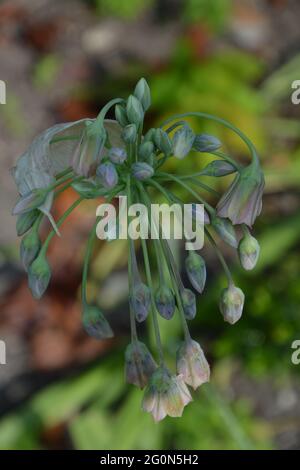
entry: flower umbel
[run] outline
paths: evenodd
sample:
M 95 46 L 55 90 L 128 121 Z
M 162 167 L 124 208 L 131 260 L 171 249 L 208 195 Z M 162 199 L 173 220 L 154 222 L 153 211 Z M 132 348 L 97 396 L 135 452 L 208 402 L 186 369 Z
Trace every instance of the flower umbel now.
M 249 231 L 261 211 L 264 180 L 256 150 L 249 138 L 233 125 L 221 118 L 201 112 L 186 113 L 173 116 L 156 128 L 144 129 L 145 114 L 151 104 L 151 92 L 146 80 L 141 78 L 128 98 L 111 99 L 100 111 L 96 119 L 88 118 L 73 122 L 58 124 L 46 130 L 36 137 L 28 149 L 19 159 L 12 172 L 18 191 L 18 199 L 12 213 L 17 216 L 16 230 L 21 239 L 20 255 L 28 276 L 28 284 L 34 298 L 41 299 L 49 284 L 52 273 L 47 258 L 48 247 L 54 237 L 60 234 L 58 229 L 81 202 L 100 198 L 110 202 L 125 195 L 128 204 L 120 208 L 118 222 L 108 225 L 107 240 L 123 237 L 123 232 L 128 235 L 128 292 L 131 339 L 125 354 L 125 371 L 126 381 L 141 388 L 146 387 L 142 407 L 158 421 L 168 415 L 172 417 L 181 416 L 184 408 L 192 399 L 188 387 L 196 388 L 210 379 L 210 368 L 200 345 L 191 339 L 188 323 L 197 315 L 197 298 L 194 291 L 185 287 L 179 264 L 181 257 L 173 254 L 173 245 L 164 234 L 164 223 L 159 219 L 152 223 L 152 205 L 161 196 L 170 207 L 175 202 L 189 219 L 189 230 L 182 230 L 187 239 L 193 223 L 210 244 L 226 275 L 227 287 L 222 291 L 219 306 L 225 321 L 233 325 L 241 317 L 245 298 L 244 293 L 235 285 L 228 265 L 215 238 L 216 233 L 227 245 L 226 256 L 231 248 L 237 251 L 242 267 L 248 271 L 255 267 L 259 254 L 259 243 Z M 91 336 L 99 340 L 113 337 L 113 332 L 103 312 L 93 299 L 89 300 L 88 289 L 89 266 L 92 259 L 99 221 L 103 222 L 97 210 L 96 220 L 89 234 L 83 263 L 81 292 L 83 329 Z M 185 118 L 207 119 L 224 126 L 236 134 L 247 145 L 252 161 L 246 167 L 219 149 L 223 144 L 216 136 L 196 133 Z M 164 345 L 160 332 L 161 324 L 179 317 L 184 338 L 178 349 L 176 358 L 177 376 L 166 367 L 165 353 L 173 349 Z M 205 251 L 195 253 L 188 242 L 189 250 L 184 263 L 187 277 L 197 294 L 203 293 L 207 278 Z M 78 197 L 56 222 L 50 210 L 62 192 L 71 187 Z M 135 243 L 130 231 L 134 210 L 143 210 L 145 206 L 149 224 L 140 233 L 140 243 Z M 196 152 L 206 153 L 204 165 L 192 174 L 185 174 L 183 165 L 182 172 L 172 173 L 176 159 L 194 158 L 198 160 L 191 167 L 201 166 L 201 156 Z M 139 338 L 145 331 L 150 320 L 152 327 L 151 334 L 157 354 L 157 364 L 147 346 Z M 233 179 L 228 189 L 221 195 L 216 184 L 210 185 L 213 177 L 219 179 L 229 175 Z M 45 238 L 41 227 L 46 216 L 52 225 Z M 105 119 L 112 107 L 116 120 Z M 169 323 L 170 327 L 164 338 L 169 338 L 174 330 Z M 136 252 L 141 246 L 142 264 Z M 238 242 L 239 231 L 243 232 L 242 239 Z M 189 199 L 189 207 L 185 206 L 186 195 Z

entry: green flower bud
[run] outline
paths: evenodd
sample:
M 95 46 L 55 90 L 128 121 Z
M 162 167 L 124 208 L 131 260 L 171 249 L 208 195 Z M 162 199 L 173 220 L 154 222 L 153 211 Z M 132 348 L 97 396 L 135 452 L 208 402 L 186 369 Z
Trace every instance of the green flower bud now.
M 129 124 L 129 120 L 128 122 L 126 111 L 124 107 L 118 104 L 115 107 L 115 117 L 119 124 L 123 127 L 127 126 Z
M 194 289 L 200 293 L 202 293 L 205 285 L 206 279 L 206 267 L 204 259 L 196 253 L 191 251 L 186 259 L 185 264 L 188 277 Z
M 242 314 L 245 296 L 241 289 L 238 288 L 231 284 L 227 288 L 222 291 L 219 306 L 221 312 L 224 318 L 224 320 L 232 324 L 236 323 L 240 318 Z
M 154 146 L 152 142 L 150 141 L 146 141 L 141 144 L 138 151 L 138 155 L 140 159 L 146 161 L 152 155 L 154 150 Z
M 150 308 L 151 300 L 151 296 L 150 289 L 144 284 L 140 282 L 136 284 L 133 288 L 132 292 L 129 299 L 130 305 L 133 311 L 138 322 L 143 322 L 147 318 Z
M 206 176 L 219 177 L 220 177 L 234 173 L 237 171 L 235 167 L 226 161 L 222 160 L 215 160 L 211 162 L 202 170 L 201 174 Z
M 177 372 L 183 379 L 186 384 L 191 386 L 195 390 L 204 383 L 209 382 L 210 374 L 210 368 L 202 349 L 198 343 L 191 339 L 182 343 L 177 352 L 176 359 Z
M 97 306 L 85 304 L 83 308 L 82 319 L 83 326 L 88 335 L 94 338 L 99 339 L 104 339 L 113 337 L 113 333 L 109 324 L 105 317 L 101 311 Z
M 38 234 L 38 230 L 34 227 L 29 233 L 24 236 L 21 242 L 20 249 L 20 257 L 24 267 L 27 272 L 30 265 L 34 260 L 37 256 L 40 250 L 41 246 L 41 242 Z
M 173 149 L 173 154 L 177 159 L 182 159 L 191 151 L 195 137 L 193 130 L 188 125 L 184 125 L 179 129 L 175 133 L 172 141 Z
M 161 129 L 159 128 L 155 130 L 154 138 L 154 142 L 158 149 L 167 156 L 170 156 L 172 153 L 172 144 L 170 139 L 167 133 Z
M 21 214 L 17 217 L 16 228 L 18 237 L 19 236 L 21 236 L 27 232 L 32 226 L 36 220 L 40 213 L 38 209 L 33 209 L 32 211 Z
M 51 272 L 50 267 L 46 258 L 45 254 L 42 249 L 38 255 L 29 267 L 28 272 L 28 277 L 29 287 L 31 291 L 34 298 L 39 299 L 42 297 L 48 286 L 51 276 Z
M 237 248 L 238 244 L 235 231 L 233 226 L 229 220 L 228 219 L 224 219 L 217 216 L 213 216 L 212 218 L 211 216 L 211 223 L 214 229 L 222 239 L 225 242 L 234 248 Z
M 157 366 L 150 352 L 144 343 L 137 340 L 135 340 L 127 346 L 125 354 L 125 375 L 127 383 L 133 384 L 142 389 L 147 385 L 149 379 L 154 372 Z
M 12 211 L 12 215 L 17 215 L 26 213 L 32 211 L 32 210 L 37 208 L 42 204 L 43 204 L 46 199 L 48 194 L 48 190 L 46 189 L 35 189 L 25 195 L 20 197 L 18 201 Z
M 146 133 L 144 136 L 143 142 L 148 142 L 150 141 L 154 143 L 155 142 L 154 139 L 156 129 L 152 128 L 150 128 Z
M 76 182 L 72 183 L 72 188 L 80 195 L 86 199 L 93 199 L 104 195 L 107 193 L 107 189 L 99 186 L 94 180 L 84 180 Z
M 204 134 L 199 134 L 201 135 L 196 135 L 193 145 L 193 149 L 200 152 L 211 152 L 215 151 L 221 147 L 222 145 L 220 141 L 215 137 L 210 135 Z
M 118 181 L 118 174 L 116 169 L 114 165 L 110 162 L 106 162 L 101 164 L 97 167 L 96 174 L 103 187 L 107 189 L 111 189 L 115 187 L 117 185 Z
M 76 172 L 77 173 L 86 177 L 93 173 L 94 173 L 96 167 L 100 162 L 103 156 L 103 152 L 107 139 L 107 132 L 103 125 L 102 125 L 96 120 L 91 123 L 87 123 L 85 128 L 82 134 L 82 137 L 78 145 L 77 151 L 75 152 L 73 164 Z
M 184 288 L 180 292 L 182 304 L 185 316 L 188 320 L 191 320 L 195 318 L 197 310 L 196 305 L 196 299 L 195 295 L 190 289 Z
M 137 129 L 135 125 L 136 124 L 129 124 L 123 129 L 122 133 L 122 137 L 125 142 L 129 144 L 135 142 L 137 137 Z
M 132 165 L 132 173 L 135 178 L 141 181 L 148 179 L 152 177 L 154 173 L 154 170 L 148 163 L 144 162 L 137 162 Z
M 252 270 L 255 266 L 257 262 L 259 255 L 260 251 L 260 247 L 258 242 L 250 233 L 246 233 L 244 237 L 241 240 L 238 247 L 238 253 L 240 262 L 242 266 L 246 270 Z
M 175 300 L 174 295 L 172 291 L 168 286 L 164 285 L 157 288 L 155 295 L 155 299 L 156 307 L 158 311 L 161 316 L 168 320 L 172 318 L 174 314 L 175 310 Z
M 144 78 L 141 78 L 138 82 L 135 88 L 134 92 L 134 96 L 139 100 L 143 107 L 144 111 L 147 111 L 151 104 L 151 95 L 149 86 L 147 82 Z
M 135 96 L 131 95 L 130 95 L 127 101 L 126 110 L 128 119 L 130 123 L 134 124 L 138 127 L 141 123 L 143 121 L 144 115 L 144 111 L 141 103 Z

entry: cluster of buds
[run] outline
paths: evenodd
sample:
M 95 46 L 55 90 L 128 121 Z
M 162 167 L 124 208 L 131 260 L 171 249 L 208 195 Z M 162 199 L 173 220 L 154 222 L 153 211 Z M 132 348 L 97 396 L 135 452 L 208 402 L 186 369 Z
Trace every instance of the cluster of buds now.
M 21 258 L 28 275 L 29 287 L 34 297 L 40 299 L 45 292 L 52 276 L 47 257 L 47 250 L 52 238 L 59 233 L 59 227 L 84 199 L 106 198 L 109 202 L 115 197 L 126 194 L 129 208 L 132 203 L 143 203 L 151 212 L 151 201 L 159 191 L 170 205 L 174 202 L 185 204 L 174 191 L 175 183 L 188 194 L 192 206 L 191 217 L 196 219 L 198 202 L 204 205 L 204 234 L 216 253 L 225 272 L 227 284 L 220 296 L 219 307 L 225 321 L 234 325 L 242 315 L 245 295 L 234 283 L 232 276 L 215 236 L 237 251 L 241 265 L 246 271 L 255 268 L 259 254 L 259 244 L 250 231 L 261 210 L 264 179 L 255 148 L 249 139 L 239 130 L 225 120 L 199 112 L 173 116 L 158 127 L 144 132 L 144 116 L 151 104 L 151 94 L 146 80 L 142 78 L 137 84 L 132 94 L 126 99 L 119 98 L 111 100 L 100 112 L 96 119 L 84 119 L 74 122 L 55 125 L 38 136 L 18 161 L 12 172 L 20 195 L 12 213 L 17 216 L 17 234 L 22 237 L 20 250 Z M 194 389 L 209 381 L 210 368 L 200 345 L 190 335 L 188 324 L 197 314 L 197 294 L 204 294 L 207 274 L 205 260 L 198 252 L 190 250 L 184 264 L 190 285 L 194 290 L 183 284 L 179 267 L 175 261 L 167 239 L 161 235 L 150 241 L 141 238 L 144 270 L 137 262 L 134 239 L 128 238 L 129 309 L 130 313 L 131 341 L 126 350 L 125 359 L 125 374 L 127 382 L 145 389 L 142 408 L 153 415 L 155 420 L 161 420 L 167 415 L 174 417 L 181 416 L 184 408 L 192 399 L 188 386 Z M 84 261 L 81 293 L 83 326 L 87 333 L 97 339 L 112 338 L 113 332 L 104 314 L 99 307 L 88 300 L 87 289 L 88 270 L 96 237 L 97 218 L 88 239 Z M 242 165 L 220 150 L 222 145 L 219 139 L 210 135 L 196 133 L 184 118 L 204 118 L 216 121 L 235 132 L 246 144 L 251 154 L 251 162 L 247 167 Z M 175 315 L 179 315 L 185 340 L 178 346 L 176 358 L 176 372 L 171 372 L 165 363 L 159 325 L 159 321 L 171 321 Z M 165 172 L 162 167 L 171 159 L 199 158 L 204 152 L 214 159 L 198 172 L 188 175 Z M 201 189 L 217 194 L 210 186 L 202 182 L 201 177 L 220 178 L 231 174 L 235 175 L 231 184 L 213 207 L 200 193 Z M 78 194 L 78 198 L 57 222 L 52 218 L 51 209 L 54 199 L 70 185 Z M 158 357 L 154 359 L 148 347 L 139 339 L 138 324 L 147 321 L 150 316 L 153 323 Z M 45 216 L 51 221 L 52 228 L 45 240 L 41 241 L 40 228 Z M 158 282 L 156 286 L 152 278 L 152 265 L 148 251 L 150 245 L 154 249 Z M 104 116 L 114 107 L 115 119 L 111 121 Z M 158 226 L 154 228 L 159 235 L 164 227 Z

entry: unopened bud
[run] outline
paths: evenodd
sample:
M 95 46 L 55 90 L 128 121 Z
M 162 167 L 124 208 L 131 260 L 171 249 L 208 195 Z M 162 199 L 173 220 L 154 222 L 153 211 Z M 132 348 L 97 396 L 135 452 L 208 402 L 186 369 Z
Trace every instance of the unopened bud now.
M 111 189 L 115 187 L 117 185 L 118 181 L 118 174 L 115 167 L 112 163 L 108 162 L 106 162 L 101 164 L 97 167 L 96 174 L 100 181 L 103 186 L 107 189 Z
M 85 179 L 87 180 L 83 180 L 76 182 L 75 182 L 71 185 L 74 190 L 80 195 L 86 199 L 93 199 L 104 195 L 107 193 L 107 189 L 102 187 L 98 184 L 92 179 Z
M 155 130 L 154 128 L 150 128 L 146 133 L 144 136 L 143 142 L 148 142 L 150 141 L 154 143 Z
M 172 141 L 173 149 L 173 154 L 177 159 L 182 159 L 191 151 L 195 137 L 193 130 L 188 125 L 184 125 L 179 129 L 175 133 Z
M 134 286 L 131 294 L 129 299 L 131 308 L 135 315 L 137 322 L 143 322 L 147 318 L 150 308 L 151 300 L 151 296 L 150 289 L 144 283 L 139 283 Z
M 210 135 L 204 134 L 198 134 L 200 135 L 196 135 L 193 145 L 193 149 L 200 152 L 210 152 L 215 151 L 221 147 L 222 145 L 218 138 L 215 137 Z
M 208 382 L 210 377 L 210 368 L 202 349 L 200 345 L 194 340 L 190 339 L 191 340 L 184 341 L 177 351 L 176 360 L 177 372 L 183 379 L 186 384 L 191 386 L 195 390 L 204 383 Z
M 231 283 L 228 287 L 222 291 L 219 306 L 221 312 L 224 318 L 224 320 L 232 324 L 236 323 L 240 318 L 242 314 L 245 296 L 241 289 L 235 286 Z
M 214 229 L 222 239 L 223 241 L 227 243 L 234 248 L 237 248 L 238 244 L 238 243 L 234 227 L 228 219 L 221 218 L 217 216 L 213 216 L 211 219 L 211 223 Z
M 260 251 L 260 247 L 258 242 L 250 233 L 246 233 L 244 237 L 241 240 L 238 247 L 238 253 L 240 262 L 242 266 L 246 270 L 252 270 L 255 266 L 257 262 L 259 255 Z
M 132 165 L 132 173 L 135 178 L 141 181 L 145 180 L 152 177 L 154 173 L 154 170 L 148 163 L 144 162 L 137 162 Z
M 40 213 L 38 209 L 34 209 L 29 212 L 24 213 L 19 215 L 17 218 L 16 226 L 17 236 L 21 236 L 27 232 L 32 226 Z
M 132 143 L 134 143 L 137 137 L 137 129 L 135 125 L 136 124 L 129 124 L 123 129 L 122 133 L 122 137 L 125 142 L 129 144 Z
M 149 86 L 147 82 L 144 78 L 141 78 L 138 82 L 135 88 L 134 92 L 134 96 L 139 100 L 142 105 L 144 111 L 147 111 L 151 104 L 151 95 Z
M 130 123 L 134 124 L 138 127 L 141 123 L 143 120 L 144 116 L 144 112 L 143 107 L 141 103 L 135 96 L 131 95 L 130 95 L 127 101 L 126 110 L 127 116 Z
M 157 367 L 157 366 L 150 352 L 144 343 L 137 340 L 135 340 L 127 346 L 125 354 L 125 375 L 127 383 L 133 384 L 142 389 L 147 385 L 149 379 Z
M 175 308 L 175 300 L 174 295 L 172 291 L 169 287 L 164 285 L 165 286 L 160 286 L 156 291 L 155 295 L 155 299 L 156 307 L 158 311 L 161 316 L 168 320 L 172 318 L 174 314 Z
M 25 195 L 20 197 L 14 208 L 13 207 L 12 215 L 17 215 L 29 212 L 39 207 L 45 201 L 48 194 L 48 190 L 46 189 L 35 189 Z
M 172 144 L 170 139 L 167 133 L 161 129 L 159 128 L 155 130 L 154 138 L 154 142 L 158 149 L 167 156 L 170 156 L 172 153 Z
M 146 161 L 152 154 L 154 150 L 154 146 L 152 142 L 150 141 L 146 141 L 141 144 L 139 148 L 138 153 L 140 159 Z
M 197 309 L 196 308 L 196 299 L 195 295 L 190 289 L 184 288 L 180 292 L 182 304 L 185 316 L 188 320 L 191 320 L 195 318 Z
M 90 336 L 97 339 L 102 339 L 109 338 L 113 337 L 113 333 L 109 324 L 105 317 L 101 311 L 97 306 L 85 304 L 83 308 L 82 319 L 82 323 L 85 330 L 88 334 Z
M 28 272 L 28 277 L 29 287 L 31 291 L 34 298 L 39 299 L 42 297 L 48 286 L 51 276 L 51 272 L 50 267 L 46 258 L 45 254 L 42 249 L 38 255 L 29 267 Z
M 202 175 L 216 177 L 220 177 L 234 173 L 237 171 L 236 169 L 233 165 L 226 161 L 222 160 L 217 160 L 210 162 L 201 172 Z
M 202 293 L 205 285 L 206 279 L 206 267 L 204 259 L 196 253 L 191 251 L 186 259 L 185 264 L 188 277 L 194 289 L 200 293 Z
M 109 151 L 108 154 L 110 161 L 115 164 L 122 164 L 127 158 L 127 154 L 125 149 L 116 147 L 112 147 Z
M 34 260 L 37 256 L 40 250 L 41 246 L 41 242 L 38 234 L 38 230 L 34 227 L 29 233 L 24 236 L 21 242 L 20 249 L 20 257 L 22 261 L 24 267 L 27 272 L 30 265 Z
M 129 124 L 129 120 L 128 122 L 126 111 L 124 107 L 118 104 L 115 107 L 115 115 L 116 119 L 121 126 L 122 127 L 124 127 L 128 125 Z

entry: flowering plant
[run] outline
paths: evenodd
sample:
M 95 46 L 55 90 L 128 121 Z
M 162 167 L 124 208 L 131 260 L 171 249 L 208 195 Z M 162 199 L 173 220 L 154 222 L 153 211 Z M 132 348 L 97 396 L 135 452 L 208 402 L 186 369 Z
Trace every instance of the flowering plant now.
M 137 84 L 133 93 L 127 100 L 119 98 L 111 100 L 101 111 L 96 119 L 84 119 L 71 123 L 55 125 L 38 136 L 13 168 L 13 175 L 20 194 L 12 213 L 17 216 L 16 231 L 22 238 L 20 249 L 21 258 L 28 275 L 29 288 L 35 298 L 40 299 L 50 283 L 51 271 L 47 259 L 47 251 L 49 244 L 69 214 L 85 199 L 104 198 L 108 201 L 125 194 L 130 205 L 139 201 L 151 211 L 152 190 L 160 192 L 169 204 L 177 203 L 183 206 L 183 201 L 168 187 L 168 183 L 175 183 L 186 190 L 195 205 L 190 216 L 196 219 L 196 202 L 204 205 L 204 234 L 214 249 L 224 269 L 228 283 L 220 298 L 220 309 L 225 321 L 234 324 L 242 315 L 244 294 L 234 283 L 228 266 L 213 236 L 214 231 L 224 242 L 237 249 L 241 265 L 248 270 L 254 268 L 259 254 L 259 244 L 251 234 L 250 229 L 261 210 L 264 179 L 254 145 L 239 129 L 222 119 L 200 112 L 194 112 L 173 116 L 156 128 L 152 128 L 143 134 L 144 115 L 151 103 L 150 88 L 143 77 Z M 141 236 L 141 244 L 144 260 L 145 282 L 137 263 L 134 240 L 128 236 L 128 265 L 131 342 L 125 352 L 125 369 L 127 381 L 141 388 L 146 387 L 142 408 L 151 413 L 156 421 L 167 416 L 181 416 L 184 406 L 192 400 L 188 385 L 195 389 L 209 380 L 210 369 L 201 347 L 189 334 L 188 322 L 196 316 L 196 296 L 192 290 L 184 286 L 167 239 L 163 234 L 163 228 L 159 224 L 153 228 L 158 235 L 151 241 L 156 255 L 159 283 L 154 290 L 148 249 L 150 244 Z M 221 142 L 214 136 L 195 133 L 185 119 L 191 117 L 212 120 L 232 130 L 246 143 L 251 155 L 251 163 L 244 167 L 220 150 Z M 89 302 L 87 294 L 87 275 L 96 236 L 98 216 L 90 233 L 84 260 L 81 292 L 83 325 L 88 334 L 99 339 L 112 337 L 113 333 L 107 320 L 98 306 Z M 176 374 L 171 373 L 165 362 L 159 327 L 158 315 L 169 321 L 176 312 L 180 316 L 184 338 L 177 351 Z M 215 159 L 199 172 L 180 176 L 161 170 L 169 158 L 185 159 L 191 151 L 210 154 Z M 184 265 L 193 289 L 202 295 L 206 281 L 206 267 L 203 256 L 190 249 Z M 53 200 L 70 185 L 80 196 L 57 222 L 51 215 Z M 145 321 L 150 313 L 152 318 L 158 353 L 156 362 L 147 346 L 138 339 L 137 323 Z M 232 184 L 222 196 L 201 180 L 201 176 L 220 177 L 235 174 Z M 44 217 L 48 217 L 53 227 L 44 241 L 40 239 L 39 230 Z M 216 208 L 212 207 L 194 187 L 207 191 L 218 197 Z M 235 225 L 241 226 L 243 235 L 238 243 Z M 115 120 L 106 119 L 106 114 L 114 106 Z

